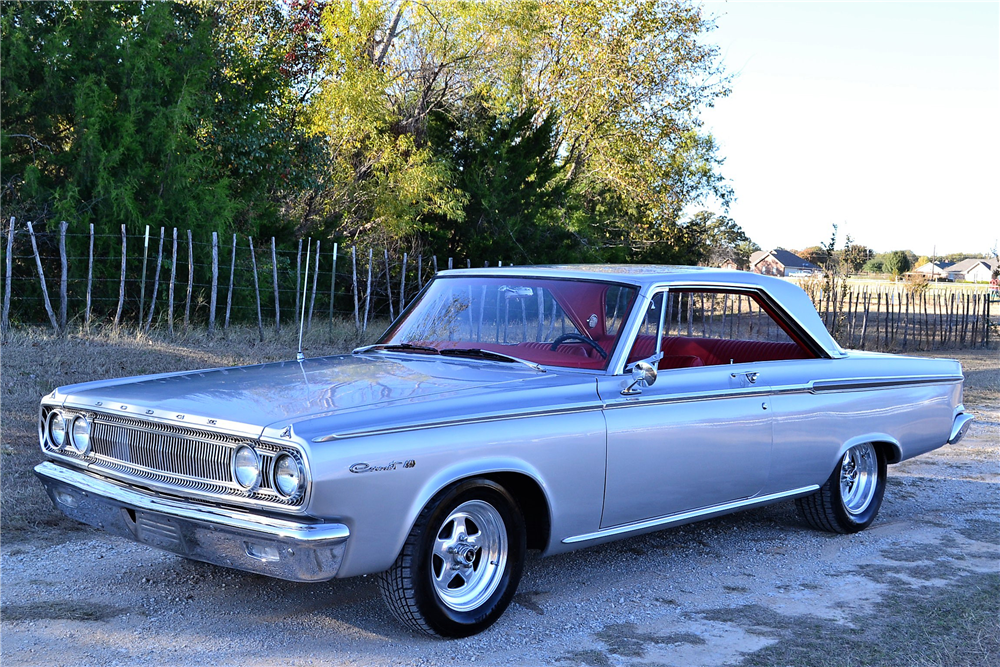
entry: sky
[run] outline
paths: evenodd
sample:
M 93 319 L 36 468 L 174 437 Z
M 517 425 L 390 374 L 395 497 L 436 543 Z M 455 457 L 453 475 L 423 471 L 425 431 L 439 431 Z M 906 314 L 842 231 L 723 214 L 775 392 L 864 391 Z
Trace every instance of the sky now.
M 705 2 L 705 11 L 716 18 L 717 27 L 706 39 L 718 45 L 726 70 L 734 75 L 731 94 L 701 114 L 706 128 L 716 139 L 724 163 L 720 170 L 737 195 L 728 213 L 761 248 L 800 249 L 829 241 L 834 223 L 838 225 L 838 248 L 847 237 L 878 252 L 909 248 L 918 255 L 991 252 L 1000 232 L 1000 3 L 819 3 Z

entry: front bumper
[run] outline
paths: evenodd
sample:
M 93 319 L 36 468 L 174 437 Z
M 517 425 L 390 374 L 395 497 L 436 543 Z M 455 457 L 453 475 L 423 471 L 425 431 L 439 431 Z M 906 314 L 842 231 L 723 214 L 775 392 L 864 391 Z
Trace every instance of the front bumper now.
M 325 581 L 335 577 L 340 566 L 350 533 L 347 526 L 337 523 L 308 523 L 164 497 L 140 490 L 99 476 L 46 461 L 34 468 L 55 506 L 70 517 L 113 534 L 196 560 L 293 581 Z

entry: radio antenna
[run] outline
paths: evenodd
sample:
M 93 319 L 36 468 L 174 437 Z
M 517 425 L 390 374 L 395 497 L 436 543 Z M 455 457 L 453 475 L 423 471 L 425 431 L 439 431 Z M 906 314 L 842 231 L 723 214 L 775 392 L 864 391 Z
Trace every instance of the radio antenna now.
M 309 238 L 307 248 L 307 256 L 304 274 L 301 308 L 299 337 L 298 340 L 298 348 L 296 356 L 296 360 L 301 362 L 304 358 L 302 350 L 302 340 L 303 334 L 305 309 L 308 293 L 308 280 L 310 260 L 311 244 L 311 238 Z

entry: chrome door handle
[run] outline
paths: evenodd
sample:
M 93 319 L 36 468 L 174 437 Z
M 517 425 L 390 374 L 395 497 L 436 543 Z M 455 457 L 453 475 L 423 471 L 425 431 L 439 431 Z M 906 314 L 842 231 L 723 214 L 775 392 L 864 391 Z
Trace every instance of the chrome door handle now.
M 748 382 L 752 384 L 756 383 L 759 374 L 756 372 L 746 372 L 745 376 Z

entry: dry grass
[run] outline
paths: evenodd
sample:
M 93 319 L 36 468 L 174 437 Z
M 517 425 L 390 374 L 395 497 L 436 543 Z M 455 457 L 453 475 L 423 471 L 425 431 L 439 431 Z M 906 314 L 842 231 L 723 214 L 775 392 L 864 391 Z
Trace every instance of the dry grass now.
M 8 542 L 42 537 L 51 531 L 39 530 L 54 526 L 73 531 L 78 526 L 53 509 L 31 469 L 43 459 L 38 442 L 36 423 L 40 398 L 56 387 L 84 381 L 193 369 L 251 364 L 294 358 L 297 347 L 297 329 L 287 325 L 279 335 L 273 329 L 265 331 L 265 342 L 260 342 L 255 327 L 233 327 L 224 336 L 208 337 L 204 330 L 180 332 L 172 338 L 160 331 L 145 335 L 132 330 L 106 328 L 85 336 L 79 330 L 58 338 L 45 328 L 13 329 L 0 347 L 0 524 L 0 535 Z M 352 322 L 333 326 L 315 326 L 302 345 L 307 356 L 342 353 L 379 335 L 387 323 L 379 322 L 370 326 L 363 341 L 356 333 Z
M 955 350 L 927 353 L 917 353 L 922 356 L 957 359 L 962 365 L 965 380 L 964 403 L 968 407 L 1000 406 L 1000 349 L 990 350 Z

